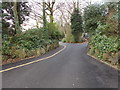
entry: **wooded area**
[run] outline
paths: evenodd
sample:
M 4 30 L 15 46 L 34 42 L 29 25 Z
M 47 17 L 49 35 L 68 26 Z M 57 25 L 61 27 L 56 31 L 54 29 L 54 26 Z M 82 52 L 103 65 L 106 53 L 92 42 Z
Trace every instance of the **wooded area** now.
M 102 60 L 109 63 L 113 65 L 119 65 L 120 61 L 120 55 L 119 57 L 120 51 L 119 52 L 120 48 L 119 26 L 120 2 L 109 2 L 93 3 L 89 2 L 86 0 L 84 5 L 82 7 L 82 1 L 80 2 L 58 2 L 54 0 L 50 1 L 51 2 L 46 2 L 43 0 L 43 2 L 39 2 L 32 0 L 34 1 L 24 2 L 4 2 L 0 3 L 0 12 L 2 12 L 1 19 L 2 31 L 0 31 L 2 39 L 2 45 L 1 49 L 2 53 L 2 58 L 3 64 L 9 63 L 18 60 L 33 56 L 37 56 L 42 55 L 49 51 L 58 47 L 59 45 L 59 41 L 61 41 L 67 43 L 82 43 L 86 41 L 87 39 L 88 43 L 88 53 L 91 55 L 95 56 L 97 59 Z M 36 25 L 32 27 L 27 30 L 23 29 L 23 27 L 25 22 L 29 21 L 30 18 L 34 20 Z

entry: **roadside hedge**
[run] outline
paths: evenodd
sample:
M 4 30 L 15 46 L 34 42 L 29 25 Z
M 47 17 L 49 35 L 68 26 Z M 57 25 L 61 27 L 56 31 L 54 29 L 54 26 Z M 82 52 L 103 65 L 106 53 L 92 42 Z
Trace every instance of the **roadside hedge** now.
M 59 46 L 58 40 L 54 39 L 45 38 L 45 36 L 42 30 L 43 29 L 33 29 L 29 30 L 20 34 L 21 35 L 12 36 L 12 37 L 5 35 L 3 36 L 2 49 L 2 59 L 3 63 L 5 61 L 9 61 L 9 59 L 22 59 L 33 56 L 37 56 L 42 55 L 51 50 Z
M 98 58 L 98 59 L 107 61 L 113 64 L 118 64 L 118 55 L 120 52 L 119 53 L 120 47 L 119 48 L 120 39 L 116 38 L 111 38 L 109 37 L 108 39 L 108 37 L 104 35 L 97 34 L 93 36 L 90 38 L 89 44 L 88 53 Z

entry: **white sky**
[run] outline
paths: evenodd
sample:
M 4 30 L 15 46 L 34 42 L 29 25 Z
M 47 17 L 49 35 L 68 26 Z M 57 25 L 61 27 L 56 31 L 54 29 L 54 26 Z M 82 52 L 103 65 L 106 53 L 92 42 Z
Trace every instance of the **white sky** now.
M 81 6 L 84 7 L 86 4 L 85 4 L 86 1 L 88 2 L 91 2 L 92 5 L 93 3 L 100 3 L 100 2 L 103 2 L 103 0 L 56 0 L 56 2 L 64 2 L 67 1 L 69 3 L 70 2 L 76 1 L 76 2 L 79 1 L 79 2 L 82 2 L 81 4 L 82 4 Z M 30 18 L 29 21 L 24 22 L 24 24 L 22 26 L 24 29 L 28 29 L 36 26 L 36 21 L 34 19 Z M 42 2 L 42 0 L 34 0 L 35 2 Z M 51 0 L 45 0 L 45 1 L 51 1 Z M 36 7 L 36 10 L 40 11 Z M 33 0 L 28 0 L 28 1 L 33 1 Z M 114 0 L 114 1 L 117 1 L 117 0 Z M 107 2 L 108 0 L 106 0 Z M 56 18 L 57 16 L 55 16 Z M 57 12 L 56 15 L 57 15 Z M 59 15 L 59 12 L 58 15 Z M 104 0 L 105 1 L 105 0 Z M 58 19 L 58 18 L 57 18 Z

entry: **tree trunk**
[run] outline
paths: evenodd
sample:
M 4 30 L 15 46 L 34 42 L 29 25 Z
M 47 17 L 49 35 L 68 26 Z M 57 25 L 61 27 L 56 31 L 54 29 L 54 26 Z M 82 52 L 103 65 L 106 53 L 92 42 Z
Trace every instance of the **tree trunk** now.
M 44 0 L 43 1 L 43 26 L 45 30 L 46 28 L 46 22 L 45 9 L 45 4 Z
M 50 23 L 53 23 L 53 11 L 51 9 L 50 14 Z
M 77 0 L 77 7 L 79 10 L 79 0 Z
M 48 30 L 46 28 L 47 21 L 46 21 L 45 8 L 45 1 L 43 0 L 43 26 L 46 37 L 47 40 L 48 38 Z
M 17 8 L 17 4 L 16 0 L 13 2 L 12 1 L 13 5 L 13 10 L 12 8 L 14 16 L 15 26 L 16 34 L 19 34 L 20 32 L 20 26 L 18 16 Z

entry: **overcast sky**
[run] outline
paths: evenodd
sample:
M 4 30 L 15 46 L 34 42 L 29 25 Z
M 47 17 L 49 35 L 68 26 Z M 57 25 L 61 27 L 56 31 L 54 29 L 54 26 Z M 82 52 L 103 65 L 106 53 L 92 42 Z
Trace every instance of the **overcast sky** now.
M 92 5 L 93 3 L 100 3 L 103 2 L 103 0 L 56 0 L 57 3 L 59 3 L 59 2 L 65 2 L 65 1 L 67 2 L 70 3 L 70 2 L 76 1 L 76 2 L 79 1 L 79 2 L 83 2 L 81 4 L 82 7 L 85 7 L 86 5 L 85 3 L 87 1 L 87 2 L 91 2 Z M 24 29 L 28 29 L 33 27 L 36 26 L 36 21 L 34 19 L 31 18 L 30 17 L 28 21 L 24 22 L 24 24 L 22 26 Z M 53 16 L 56 18 L 56 20 L 59 19 L 57 16 L 59 16 L 59 12 L 58 13 L 55 13 L 56 15 Z M 42 2 L 42 0 L 34 0 L 35 2 Z M 36 11 L 40 11 L 40 10 L 38 10 L 38 8 L 35 8 Z M 51 0 L 45 0 L 45 1 L 51 1 Z M 33 0 L 28 0 L 30 2 L 30 1 L 33 1 Z M 114 1 L 117 1 L 117 0 L 114 0 Z M 42 13 L 42 10 L 41 10 L 41 13 Z M 108 0 L 106 0 L 107 2 Z M 34 7 L 35 5 L 33 5 Z M 105 0 L 104 0 L 105 1 Z M 110 1 L 110 0 L 109 1 Z

